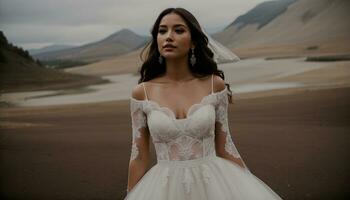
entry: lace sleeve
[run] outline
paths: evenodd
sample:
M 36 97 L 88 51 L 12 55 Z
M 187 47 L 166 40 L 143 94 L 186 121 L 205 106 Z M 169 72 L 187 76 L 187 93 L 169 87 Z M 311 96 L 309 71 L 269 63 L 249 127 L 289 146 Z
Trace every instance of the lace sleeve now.
M 220 157 L 222 157 L 232 161 L 238 164 L 246 170 L 248 170 L 248 169 L 240 155 L 231 137 L 228 120 L 228 103 L 229 105 L 227 94 L 226 92 L 225 92 L 218 95 L 216 107 L 216 113 L 215 124 L 216 150 Z
M 147 124 L 146 115 L 143 110 L 143 106 L 142 101 L 134 100 L 136 99 L 131 98 L 130 101 L 131 123 L 132 121 L 132 140 L 131 155 L 130 160 L 134 160 L 140 156 L 140 151 L 138 150 L 143 149 L 144 144 L 145 145 L 149 143 L 145 142 L 149 139 L 148 134 L 148 129 Z

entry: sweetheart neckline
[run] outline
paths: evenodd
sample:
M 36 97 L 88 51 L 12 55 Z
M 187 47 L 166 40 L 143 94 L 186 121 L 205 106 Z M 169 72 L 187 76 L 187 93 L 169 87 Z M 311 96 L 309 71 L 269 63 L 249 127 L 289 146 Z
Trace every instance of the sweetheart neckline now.
M 166 106 L 162 106 L 158 103 L 155 101 L 146 99 L 142 100 L 138 100 L 134 98 L 131 95 L 130 100 L 136 101 L 134 102 L 139 102 L 143 103 L 143 102 L 152 104 L 152 103 L 158 107 L 160 109 L 164 109 L 169 110 L 172 116 L 170 117 L 175 121 L 182 121 L 187 120 L 191 118 L 191 114 L 190 112 L 194 107 L 198 105 L 202 105 L 205 99 L 210 98 L 208 97 L 218 95 L 222 93 L 223 93 L 227 90 L 226 86 L 225 89 L 222 90 L 217 92 L 214 92 L 204 96 L 198 103 L 195 103 L 190 106 L 186 113 L 186 117 L 184 118 L 176 118 L 176 116 L 174 112 L 170 108 Z

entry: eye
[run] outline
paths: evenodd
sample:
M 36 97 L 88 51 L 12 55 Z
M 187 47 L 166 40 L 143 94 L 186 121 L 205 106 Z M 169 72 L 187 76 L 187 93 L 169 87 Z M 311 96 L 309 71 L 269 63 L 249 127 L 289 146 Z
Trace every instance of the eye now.
M 158 33 L 162 34 L 166 32 L 166 30 L 164 29 L 160 29 L 159 28 Z
M 176 29 L 175 32 L 178 33 L 183 33 L 185 31 L 182 29 Z

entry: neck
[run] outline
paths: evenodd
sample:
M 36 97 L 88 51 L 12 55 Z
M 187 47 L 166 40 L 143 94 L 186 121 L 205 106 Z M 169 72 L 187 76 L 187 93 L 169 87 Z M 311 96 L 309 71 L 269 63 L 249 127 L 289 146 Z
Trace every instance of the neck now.
M 193 76 L 189 68 L 188 62 L 187 61 L 187 57 L 179 59 L 166 59 L 166 71 L 165 76 L 169 79 L 176 81 L 189 80 L 187 79 L 193 78 Z

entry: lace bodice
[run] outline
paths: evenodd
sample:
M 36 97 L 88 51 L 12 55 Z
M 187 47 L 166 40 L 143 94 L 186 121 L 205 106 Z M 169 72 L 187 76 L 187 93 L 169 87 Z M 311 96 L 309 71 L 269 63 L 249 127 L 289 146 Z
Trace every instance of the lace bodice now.
M 189 110 L 185 119 L 177 119 L 172 111 L 168 108 L 159 106 L 156 102 L 150 101 L 140 101 L 133 99 L 131 101 L 134 106 L 132 107 L 139 107 L 139 109 L 144 111 L 146 120 L 137 120 L 140 122 L 147 123 L 151 137 L 155 147 L 158 160 L 186 160 L 198 158 L 215 153 L 214 146 L 215 111 L 214 103 L 213 99 L 218 96 L 217 95 L 209 95 L 203 98 L 200 103 L 192 105 Z M 137 132 L 135 140 L 140 136 L 141 132 Z M 133 153 L 134 156 L 137 156 L 137 153 Z
M 227 115 L 228 105 L 227 88 L 215 93 L 214 92 L 202 98 L 200 102 L 191 106 L 188 111 L 185 119 L 177 119 L 172 110 L 166 107 L 162 107 L 158 103 L 151 100 L 136 100 L 130 96 L 130 104 L 132 123 L 133 138 L 132 143 L 131 160 L 136 159 L 139 154 L 139 145 L 147 131 L 141 131 L 147 129 L 151 137 L 154 144 L 158 160 L 189 160 L 204 157 L 215 154 L 215 138 L 216 134 L 224 134 L 226 138 L 224 143 L 225 151 L 236 158 L 241 158 L 231 138 L 228 124 Z M 215 123 L 219 123 L 221 131 L 215 130 Z

